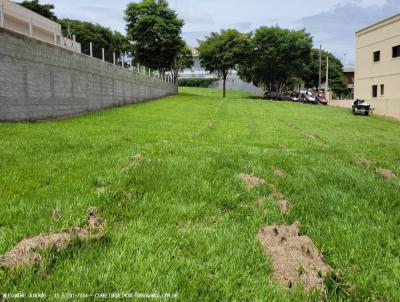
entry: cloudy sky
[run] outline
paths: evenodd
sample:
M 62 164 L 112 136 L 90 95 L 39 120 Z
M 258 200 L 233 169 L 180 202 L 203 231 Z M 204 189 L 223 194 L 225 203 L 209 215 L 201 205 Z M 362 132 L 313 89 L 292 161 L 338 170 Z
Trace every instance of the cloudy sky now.
M 313 35 L 315 46 L 322 44 L 324 49 L 331 51 L 346 64 L 354 62 L 354 34 L 357 30 L 400 12 L 400 0 L 305 0 L 299 1 L 287 0 L 169 0 L 170 6 L 177 11 L 179 17 L 185 19 L 185 26 L 183 32 L 184 37 L 191 46 L 197 46 L 197 39 L 202 39 L 210 32 L 228 28 L 235 28 L 243 32 L 249 32 L 262 25 L 271 26 L 276 25 L 293 29 L 299 29 L 304 28 Z M 125 23 L 123 19 L 124 10 L 129 0 L 40 0 L 41 3 L 53 3 L 56 7 L 55 11 L 58 17 L 65 17 L 96 22 L 124 33 Z

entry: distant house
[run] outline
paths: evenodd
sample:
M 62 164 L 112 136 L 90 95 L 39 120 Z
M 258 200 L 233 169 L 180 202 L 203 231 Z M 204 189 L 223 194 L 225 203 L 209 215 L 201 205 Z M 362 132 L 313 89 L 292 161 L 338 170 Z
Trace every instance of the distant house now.
M 2 27 L 10 30 L 39 40 L 81 53 L 81 44 L 75 41 L 62 36 L 61 25 L 34 12 L 18 4 L 8 0 L 0 0 L 0 27 Z
M 343 68 L 343 72 L 346 79 L 349 91 L 351 98 L 355 97 L 354 96 L 354 85 L 355 73 L 355 69 L 354 65 L 345 65 Z
M 200 61 L 199 54 L 197 50 L 193 48 L 192 53 L 194 60 L 194 66 L 190 69 L 185 70 L 179 74 L 179 78 L 217 78 L 217 75 L 211 74 L 207 71 L 201 66 Z M 239 89 L 248 91 L 254 93 L 258 94 L 262 94 L 265 92 L 260 88 L 253 85 L 253 84 L 242 81 L 235 70 L 232 70 L 228 76 L 226 84 L 228 89 Z M 222 80 L 217 80 L 211 87 L 218 88 L 222 88 Z

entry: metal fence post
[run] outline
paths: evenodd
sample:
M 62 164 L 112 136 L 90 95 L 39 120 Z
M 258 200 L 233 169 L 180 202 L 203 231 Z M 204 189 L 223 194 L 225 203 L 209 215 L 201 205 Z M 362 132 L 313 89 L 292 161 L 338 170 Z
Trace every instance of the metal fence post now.
M 4 27 L 4 7 L 3 3 L 0 3 L 0 27 Z
M 120 54 L 121 59 L 121 63 L 123 69 L 124 67 L 124 58 L 122 54 Z
M 29 37 L 32 37 L 33 35 L 33 25 L 32 18 L 30 15 L 29 20 Z
M 113 52 L 113 62 L 114 66 L 116 63 L 116 59 L 115 52 Z
M 105 51 L 103 47 L 102 50 L 102 60 L 105 61 Z
M 137 65 L 136 69 L 137 73 L 140 73 L 140 65 L 138 62 Z
M 90 44 L 90 57 L 93 57 L 93 45 L 91 41 Z
M 149 68 L 149 77 L 151 77 L 151 68 Z

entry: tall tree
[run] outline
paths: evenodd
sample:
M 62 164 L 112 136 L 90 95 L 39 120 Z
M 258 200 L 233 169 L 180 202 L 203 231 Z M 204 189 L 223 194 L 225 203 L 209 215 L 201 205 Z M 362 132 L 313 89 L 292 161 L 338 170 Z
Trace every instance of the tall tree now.
M 236 66 L 250 55 L 250 44 L 249 35 L 243 34 L 234 29 L 229 29 L 227 30 L 223 30 L 219 33 L 212 33 L 205 41 L 201 41 L 198 49 L 199 51 L 201 65 L 208 71 L 215 74 L 223 80 L 223 97 L 226 97 L 226 80 L 230 71 L 236 69 Z
M 272 86 L 278 91 L 283 87 L 288 85 L 294 79 L 303 78 L 311 59 L 312 39 L 311 35 L 302 30 L 296 31 L 284 29 L 277 27 L 262 27 L 257 29 L 252 39 L 252 53 L 239 67 L 239 75 L 244 79 L 257 85 Z
M 178 80 L 178 76 L 180 71 L 182 71 L 186 69 L 190 69 L 194 65 L 194 61 L 192 51 L 187 45 L 185 42 L 182 42 L 182 46 L 178 53 L 176 58 L 172 67 L 172 72 L 173 78 L 176 82 Z
M 84 22 L 77 20 L 63 19 L 58 21 L 62 24 L 63 35 L 71 39 L 74 34 L 78 42 L 81 43 L 82 49 L 82 53 L 89 54 L 90 50 L 90 42 L 93 42 L 93 53 L 94 57 L 101 58 L 102 56 L 102 49 L 104 47 L 107 61 L 112 61 L 112 54 L 114 51 L 117 55 L 117 61 L 120 62 L 128 57 L 132 54 L 132 46 L 129 40 L 122 34 L 100 25 L 88 22 Z
M 183 20 L 178 18 L 176 12 L 170 9 L 166 0 L 143 0 L 142 2 L 134 3 L 129 3 L 125 12 L 125 19 L 127 23 L 126 27 L 129 39 L 133 41 L 133 51 L 136 61 L 150 68 L 163 72 L 171 70 L 174 64 L 179 52 L 182 48 L 181 30 L 184 24 Z
M 54 9 L 55 8 L 53 4 L 41 4 L 40 5 L 39 0 L 34 0 L 28 1 L 26 0 L 19 4 L 25 7 L 51 20 L 56 21 L 57 21 L 57 18 L 53 11 Z
M 326 58 L 329 57 L 329 86 L 335 94 L 344 94 L 348 93 L 348 90 L 345 77 L 343 71 L 343 66 L 340 60 L 333 55 L 333 54 L 323 50 L 322 53 L 322 59 L 324 60 L 322 66 L 322 78 L 324 82 L 326 71 Z M 312 49 L 312 59 L 308 66 L 308 70 L 303 78 L 305 80 L 305 84 L 309 87 L 318 87 L 319 83 L 319 49 Z

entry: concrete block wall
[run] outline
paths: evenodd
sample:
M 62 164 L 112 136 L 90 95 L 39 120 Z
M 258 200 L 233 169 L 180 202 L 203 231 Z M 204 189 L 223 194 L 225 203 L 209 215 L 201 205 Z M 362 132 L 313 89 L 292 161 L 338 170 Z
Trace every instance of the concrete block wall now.
M 136 73 L 112 64 L 19 34 L 0 28 L 0 121 L 10 121 L 33 120 L 73 115 L 105 108 L 130 104 L 177 94 L 177 86 L 157 79 Z

